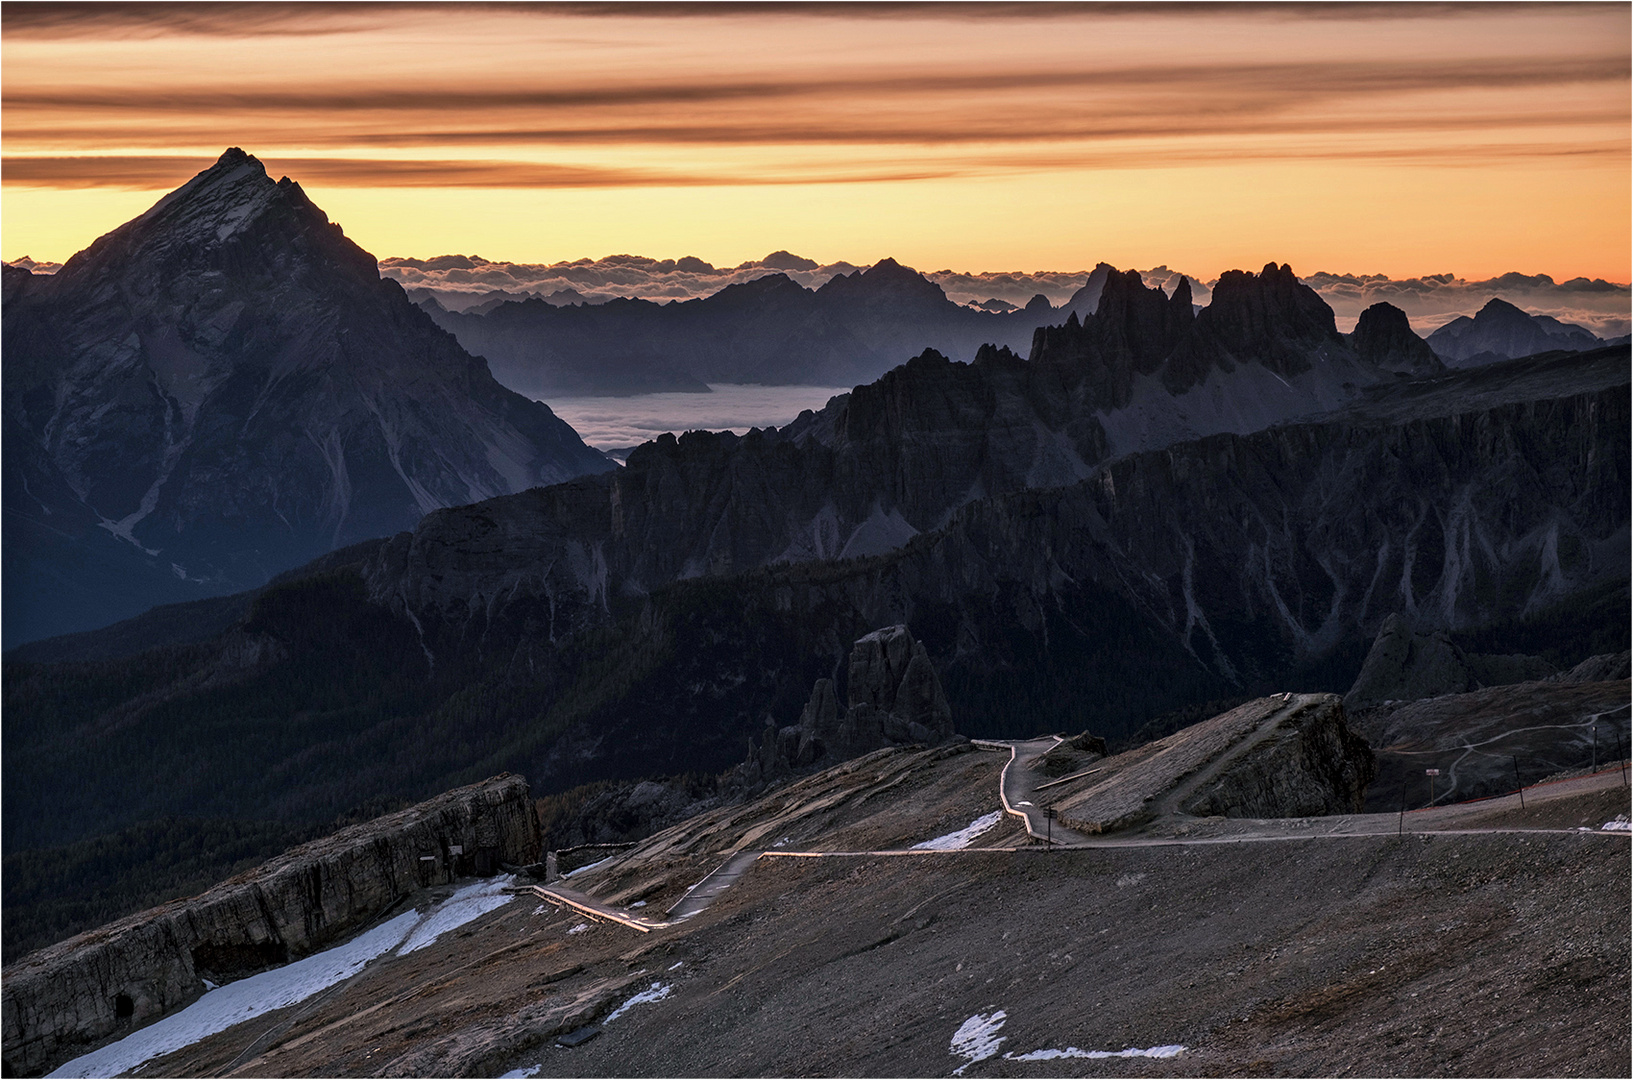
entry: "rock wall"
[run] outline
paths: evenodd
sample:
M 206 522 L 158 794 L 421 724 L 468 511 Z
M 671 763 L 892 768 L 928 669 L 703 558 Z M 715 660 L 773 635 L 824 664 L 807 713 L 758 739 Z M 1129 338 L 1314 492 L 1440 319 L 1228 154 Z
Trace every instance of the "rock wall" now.
M 500 862 L 527 864 L 539 858 L 539 828 L 525 779 L 507 774 L 449 792 L 421 804 L 298 847 L 199 896 L 173 901 L 35 952 L 4 972 L 3 1056 L 6 1075 L 37 1075 L 190 1003 L 204 991 L 204 978 L 219 984 L 312 954 L 367 926 L 416 891 L 472 872 L 494 874 Z

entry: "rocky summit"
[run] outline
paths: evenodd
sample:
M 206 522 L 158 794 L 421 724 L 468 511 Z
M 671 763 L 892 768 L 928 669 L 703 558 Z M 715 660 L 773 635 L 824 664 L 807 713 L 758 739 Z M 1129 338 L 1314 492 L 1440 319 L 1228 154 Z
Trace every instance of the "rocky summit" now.
M 158 604 L 241 590 L 339 546 L 411 527 L 424 513 L 612 467 L 544 406 L 507 390 L 378 272 L 375 258 L 347 239 L 292 179 L 272 180 L 254 157 L 231 148 L 212 166 L 48 275 L 4 268 L 6 643 L 103 625 Z

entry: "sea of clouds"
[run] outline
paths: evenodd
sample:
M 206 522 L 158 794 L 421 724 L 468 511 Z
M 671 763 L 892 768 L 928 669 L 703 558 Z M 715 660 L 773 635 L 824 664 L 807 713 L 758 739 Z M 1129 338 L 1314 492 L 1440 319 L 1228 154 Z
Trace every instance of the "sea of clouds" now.
M 428 289 L 447 307 L 459 311 L 495 299 L 539 297 L 556 303 L 601 303 L 617 297 L 637 297 L 658 302 L 696 298 L 772 273 L 783 273 L 807 288 L 818 288 L 834 276 L 863 268 L 847 262 L 823 264 L 781 250 L 762 259 L 720 269 L 698 258 L 660 259 L 627 254 L 546 264 L 494 262 L 476 256 L 448 255 L 428 259 L 390 258 L 381 261 L 381 271 L 411 290 Z M 1628 285 L 1578 277 L 1559 283 L 1549 276 L 1509 273 L 1486 279 L 1464 279 L 1448 272 L 1398 280 L 1381 274 L 1347 274 L 1319 271 L 1301 277 L 1333 307 L 1340 330 L 1349 331 L 1363 308 L 1384 300 L 1404 310 L 1419 333 L 1425 335 L 1461 315 L 1471 315 L 1497 295 L 1526 310 L 1579 325 L 1604 338 L 1628 334 L 1633 294 Z M 920 271 L 942 288 L 953 302 L 1002 309 L 1023 306 L 1040 293 L 1059 308 L 1086 282 L 1091 270 L 962 272 L 945 270 Z M 1147 283 L 1172 289 L 1183 272 L 1163 266 L 1141 272 Z M 1191 277 L 1195 301 L 1206 304 L 1213 281 Z

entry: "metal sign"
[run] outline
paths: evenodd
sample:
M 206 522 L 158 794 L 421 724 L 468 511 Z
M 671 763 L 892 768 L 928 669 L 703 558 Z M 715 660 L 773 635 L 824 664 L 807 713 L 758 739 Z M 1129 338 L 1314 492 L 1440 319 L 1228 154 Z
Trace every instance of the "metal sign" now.
M 1436 776 L 1440 775 L 1440 770 L 1436 768 L 1425 769 L 1425 774 L 1429 776 Z

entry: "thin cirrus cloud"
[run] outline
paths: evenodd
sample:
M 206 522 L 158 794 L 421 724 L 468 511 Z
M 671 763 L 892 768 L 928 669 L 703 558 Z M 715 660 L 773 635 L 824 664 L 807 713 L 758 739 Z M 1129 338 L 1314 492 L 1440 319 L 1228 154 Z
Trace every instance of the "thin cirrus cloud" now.
M 953 173 L 924 170 L 816 170 L 791 175 L 751 176 L 636 169 L 567 166 L 497 160 L 338 158 L 267 158 L 264 162 L 273 173 L 282 172 L 308 184 L 341 187 L 468 187 L 557 188 L 793 184 L 844 181 L 855 182 L 909 181 Z M 65 188 L 107 187 L 151 190 L 177 186 L 212 163 L 210 159 L 161 156 L 107 156 L 81 157 L 29 157 L 4 159 L 7 183 Z

